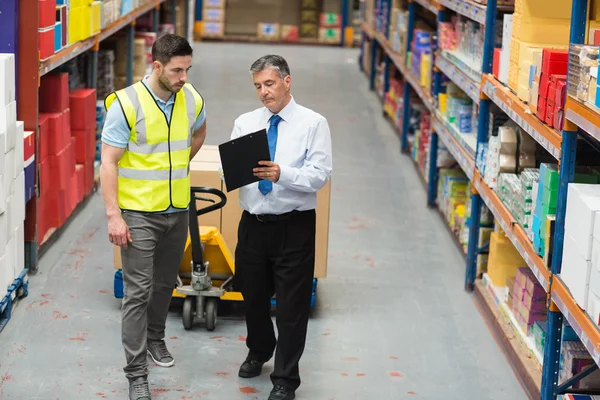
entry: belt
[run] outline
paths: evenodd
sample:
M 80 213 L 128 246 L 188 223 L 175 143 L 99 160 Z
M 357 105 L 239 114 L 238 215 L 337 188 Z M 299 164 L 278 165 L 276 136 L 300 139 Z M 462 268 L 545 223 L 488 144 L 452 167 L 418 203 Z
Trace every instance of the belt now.
M 252 214 L 247 211 L 244 211 L 247 215 L 257 219 L 260 222 L 265 223 L 282 221 L 286 221 L 298 216 L 312 212 L 315 210 L 311 210 L 303 211 L 293 210 L 293 211 L 281 214 Z

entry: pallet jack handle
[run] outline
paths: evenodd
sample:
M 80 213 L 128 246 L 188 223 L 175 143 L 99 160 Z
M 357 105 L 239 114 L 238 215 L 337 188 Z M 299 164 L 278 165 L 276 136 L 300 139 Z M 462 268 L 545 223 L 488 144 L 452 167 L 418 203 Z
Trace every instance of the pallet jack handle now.
M 192 268 L 193 272 L 200 274 L 204 274 L 205 272 L 203 252 L 199 227 L 197 217 L 219 209 L 225 206 L 227 202 L 227 197 L 222 191 L 215 188 L 203 187 L 191 187 L 191 199 L 189 209 L 189 223 L 190 237 L 192 249 L 192 258 L 193 264 Z M 200 197 L 195 194 L 211 194 L 219 197 L 219 201 L 215 202 L 213 199 Z M 212 203 L 211 205 L 197 209 L 196 205 L 196 201 L 204 201 Z

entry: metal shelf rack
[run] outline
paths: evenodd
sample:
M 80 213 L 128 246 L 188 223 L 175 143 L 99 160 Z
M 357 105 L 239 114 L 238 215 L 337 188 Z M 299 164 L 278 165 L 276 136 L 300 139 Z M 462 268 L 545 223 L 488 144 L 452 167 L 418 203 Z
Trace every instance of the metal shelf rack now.
M 553 400 L 568 390 L 575 383 L 592 371 L 588 370 L 559 386 L 558 379 L 562 323 L 564 317 L 569 322 L 596 363 L 600 366 L 600 329 L 578 305 L 560 277 L 568 183 L 574 181 L 577 135 L 589 135 L 600 142 L 600 112 L 570 97 L 566 101 L 564 130 L 560 132 L 543 123 L 538 117 L 530 112 L 528 106 L 492 75 L 493 44 L 497 11 L 507 11 L 506 7 L 497 7 L 497 0 L 488 0 L 486 7 L 467 0 L 413 0 L 409 2 L 408 43 L 412 42 L 413 30 L 418 7 L 437 13 L 438 21 L 446 21 L 446 10 L 452 10 L 485 26 L 485 39 L 480 82 L 474 82 L 451 60 L 438 54 L 436 58 L 432 91 L 423 88 L 399 55 L 394 52 L 385 34 L 366 24 L 362 24 L 361 58 L 371 57 L 370 87 L 374 88 L 376 45 L 383 49 L 385 64 L 393 63 L 408 82 L 405 86 L 404 99 L 410 98 L 410 92 L 414 90 L 432 113 L 432 131 L 429 146 L 428 206 L 435 206 L 437 174 L 437 156 L 438 138 L 442 141 L 473 184 L 474 193 L 471 199 L 471 226 L 479 226 L 481 202 L 485 203 L 536 277 L 548 294 L 546 337 L 543 359 L 542 384 L 534 392 L 542 400 Z M 441 84 L 442 72 L 479 104 L 477 147 L 486 142 L 489 123 L 487 116 L 492 101 L 560 163 L 559 186 L 552 264 L 548 267 L 534 249 L 523 228 L 515 223 L 515 219 L 496 193 L 486 184 L 476 166 L 473 157 L 459 138 L 450 131 L 435 108 Z M 570 44 L 584 44 L 587 20 L 588 0 L 572 0 Z M 470 229 L 465 276 L 465 291 L 477 290 L 475 282 L 478 235 L 479 229 Z M 400 127 L 401 151 L 407 151 L 407 125 Z M 403 101 L 403 116 L 409 116 L 410 101 Z M 364 41 L 371 41 L 371 54 L 364 54 Z M 391 1 L 381 0 L 390 15 Z M 389 87 L 387 72 L 384 76 L 384 89 Z
M 3 0 L 3 10 L 13 10 L 15 23 L 13 36 L 8 38 L 0 47 L 0 51 L 16 53 L 17 83 L 17 119 L 24 122 L 24 130 L 36 132 L 36 144 L 39 143 L 38 108 L 40 78 L 83 53 L 90 52 L 90 62 L 86 73 L 90 88 L 96 88 L 99 44 L 104 40 L 121 30 L 125 30 L 128 50 L 127 75 L 126 84 L 133 84 L 133 51 L 134 29 L 137 18 L 153 12 L 153 30 L 158 32 L 158 20 L 161 6 L 165 3 L 174 11 L 176 0 L 148 0 L 136 9 L 120 18 L 91 37 L 73 44 L 42 61 L 39 57 L 39 38 L 38 34 L 39 0 Z M 68 224 L 69 221 L 57 229 L 42 243 L 38 246 L 37 218 L 37 194 L 26 204 L 25 237 L 25 269 L 30 272 L 36 272 L 39 258 L 53 243 Z M 37 188 L 38 186 L 38 158 L 36 156 L 35 172 Z M 173 11 L 171 23 L 175 24 L 175 15 Z M 73 216 L 82 208 L 78 207 L 73 213 Z M 0 13 L 6 19 L 9 13 Z M 0 23 L 6 22 L 0 17 Z

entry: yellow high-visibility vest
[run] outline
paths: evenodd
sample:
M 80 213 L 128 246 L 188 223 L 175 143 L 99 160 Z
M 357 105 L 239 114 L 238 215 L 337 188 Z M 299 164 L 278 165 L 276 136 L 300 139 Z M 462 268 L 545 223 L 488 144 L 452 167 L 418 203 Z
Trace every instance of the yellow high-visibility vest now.
M 123 156 L 118 164 L 118 200 L 120 209 L 147 212 L 163 212 L 171 206 L 178 209 L 185 209 L 189 205 L 190 197 L 189 161 L 194 125 L 203 108 L 203 98 L 191 84 L 187 84 L 176 94 L 170 120 L 168 121 L 164 112 L 160 109 L 148 87 L 143 82 L 138 82 L 126 88 L 112 93 L 104 100 L 107 111 L 116 98 L 122 110 L 131 132 L 128 145 Z

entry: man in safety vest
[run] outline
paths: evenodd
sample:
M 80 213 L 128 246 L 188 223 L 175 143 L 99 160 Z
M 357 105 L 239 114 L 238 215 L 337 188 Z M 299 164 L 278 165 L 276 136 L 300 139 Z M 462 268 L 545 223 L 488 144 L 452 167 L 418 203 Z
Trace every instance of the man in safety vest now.
M 124 288 L 122 311 L 122 338 L 127 364 L 124 369 L 129 382 L 129 400 L 151 400 L 147 379 L 148 373 L 147 353 L 158 366 L 169 367 L 175 363 L 164 342 L 166 319 L 184 250 L 188 231 L 188 207 L 190 200 L 189 163 L 202 146 L 206 135 L 205 113 L 203 98 L 187 80 L 192 63 L 192 48 L 186 39 L 172 34 L 165 34 L 157 39 L 152 48 L 153 68 L 152 73 L 139 82 L 110 94 L 105 101 L 107 113 L 102 135 L 102 153 L 101 182 L 108 220 L 108 233 L 110 242 L 121 247 Z

